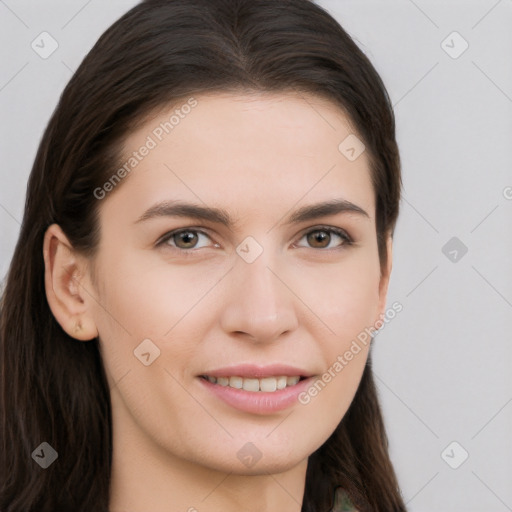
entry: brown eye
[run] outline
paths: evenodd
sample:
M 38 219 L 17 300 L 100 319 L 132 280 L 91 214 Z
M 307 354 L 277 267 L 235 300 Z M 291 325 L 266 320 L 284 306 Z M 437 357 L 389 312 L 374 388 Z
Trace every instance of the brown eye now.
M 185 249 L 189 249 L 194 247 L 197 242 L 198 236 L 194 231 L 182 231 L 182 232 L 175 234 L 171 237 L 175 243 L 177 247 Z M 179 244 L 183 243 L 183 245 Z
M 328 246 L 330 241 L 330 234 L 328 234 L 324 231 L 314 231 L 307 234 L 308 243 L 310 243 L 312 247 L 319 248 L 324 248 Z
M 344 230 L 337 228 L 325 227 L 327 228 L 317 228 L 306 233 L 303 237 L 307 239 L 307 242 L 310 248 L 319 249 L 327 249 L 331 243 L 337 239 L 335 238 L 341 239 L 341 243 L 329 248 L 334 249 L 342 246 L 351 244 L 352 240 Z
M 182 230 L 170 232 L 163 236 L 157 244 L 167 246 L 174 249 L 181 249 L 182 251 L 197 249 L 208 246 L 208 244 L 198 247 L 198 243 L 200 240 L 200 236 L 210 240 L 210 237 L 202 231 L 194 229 L 182 229 Z

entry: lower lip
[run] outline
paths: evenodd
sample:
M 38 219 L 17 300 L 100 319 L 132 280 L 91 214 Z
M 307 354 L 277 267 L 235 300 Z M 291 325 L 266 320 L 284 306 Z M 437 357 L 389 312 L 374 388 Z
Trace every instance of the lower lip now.
M 256 414 L 269 414 L 285 410 L 298 402 L 298 395 L 311 385 L 312 377 L 299 381 L 296 385 L 287 387 L 281 390 L 277 390 L 274 392 L 253 392 L 212 383 L 202 377 L 198 377 L 201 383 L 212 393 L 229 405 L 241 411 Z

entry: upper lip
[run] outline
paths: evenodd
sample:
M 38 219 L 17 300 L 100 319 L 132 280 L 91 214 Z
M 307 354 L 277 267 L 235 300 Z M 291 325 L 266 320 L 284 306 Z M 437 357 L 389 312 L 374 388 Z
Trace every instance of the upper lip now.
M 260 378 L 282 376 L 291 376 L 310 377 L 314 374 L 306 370 L 284 364 L 275 364 L 264 366 L 260 366 L 252 364 L 244 364 L 225 367 L 207 371 L 201 374 L 201 376 L 221 377 L 236 376 L 244 378 Z

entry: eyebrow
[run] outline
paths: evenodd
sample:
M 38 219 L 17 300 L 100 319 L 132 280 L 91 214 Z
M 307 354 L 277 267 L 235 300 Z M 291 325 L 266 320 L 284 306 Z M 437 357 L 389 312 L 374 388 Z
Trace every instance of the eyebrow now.
M 174 216 L 192 218 L 221 224 L 231 229 L 238 223 L 232 219 L 227 211 L 223 209 L 184 202 L 176 200 L 177 201 L 162 201 L 152 206 L 143 213 L 135 222 L 135 224 L 157 218 Z M 335 199 L 319 203 L 302 207 L 289 216 L 285 223 L 288 224 L 296 224 L 326 216 L 342 213 L 351 213 L 359 215 L 363 217 L 369 218 L 368 213 L 364 209 L 345 199 Z

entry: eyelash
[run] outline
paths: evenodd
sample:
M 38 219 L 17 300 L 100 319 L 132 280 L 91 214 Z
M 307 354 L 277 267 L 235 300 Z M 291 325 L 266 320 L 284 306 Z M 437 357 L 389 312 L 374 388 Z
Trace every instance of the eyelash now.
M 199 233 L 204 235 L 210 238 L 210 236 L 203 230 L 192 227 L 188 228 L 182 228 L 167 233 L 157 241 L 156 246 L 166 246 L 172 250 L 176 250 L 186 256 L 192 256 L 192 253 L 199 250 L 195 248 L 187 249 L 179 248 L 168 244 L 167 242 L 177 235 L 188 232 Z M 310 247 L 307 247 L 314 250 L 333 251 L 331 250 L 341 249 L 347 245 L 352 245 L 353 241 L 349 235 L 343 229 L 330 226 L 318 226 L 302 234 L 299 240 L 312 233 L 319 232 L 324 232 L 337 235 L 344 241 L 340 246 L 331 249 Z

